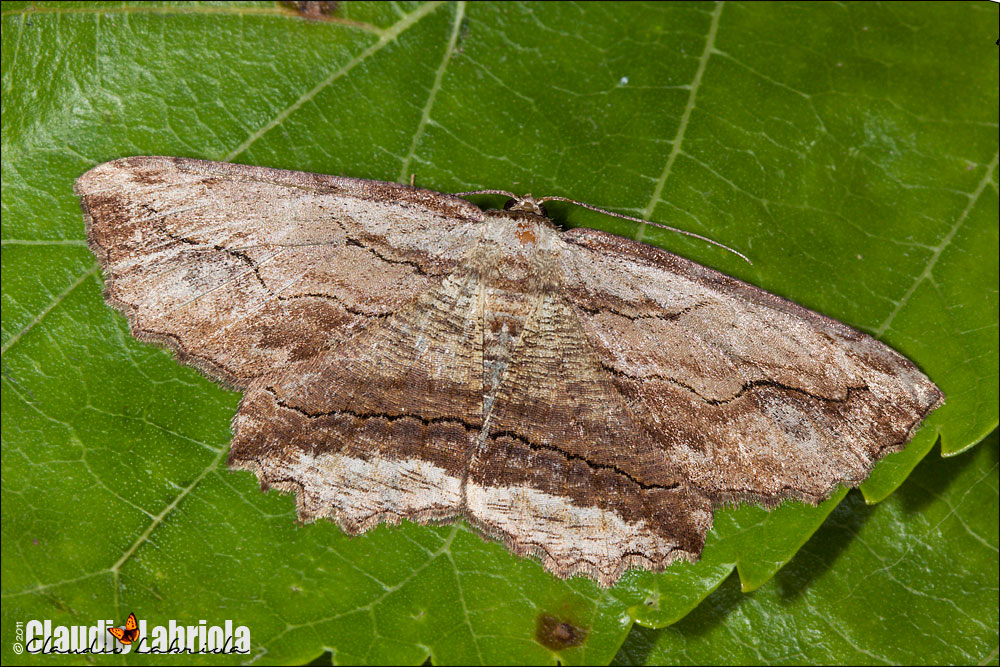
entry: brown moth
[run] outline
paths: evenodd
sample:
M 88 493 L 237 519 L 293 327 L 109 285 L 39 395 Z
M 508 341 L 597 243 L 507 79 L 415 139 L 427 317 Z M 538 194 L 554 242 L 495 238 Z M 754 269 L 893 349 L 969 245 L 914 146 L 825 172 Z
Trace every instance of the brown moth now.
M 910 361 L 866 334 L 737 280 L 643 243 L 589 229 L 559 230 L 531 197 L 513 199 L 506 210 L 483 210 L 458 197 L 391 183 L 170 157 L 130 157 L 98 165 L 77 180 L 91 246 L 105 270 L 107 301 L 126 315 L 136 338 L 164 343 L 183 361 L 246 393 L 233 422 L 230 466 L 255 471 L 262 487 L 296 492 L 299 519 L 333 518 L 348 534 L 362 533 L 381 522 L 464 520 L 519 555 L 534 554 L 560 578 L 582 573 L 609 587 L 629 568 L 661 570 L 676 559 L 697 560 L 718 504 L 747 501 L 772 506 L 789 497 L 817 504 L 839 484 L 858 485 L 884 455 L 902 449 L 926 415 L 942 403 L 944 395 Z

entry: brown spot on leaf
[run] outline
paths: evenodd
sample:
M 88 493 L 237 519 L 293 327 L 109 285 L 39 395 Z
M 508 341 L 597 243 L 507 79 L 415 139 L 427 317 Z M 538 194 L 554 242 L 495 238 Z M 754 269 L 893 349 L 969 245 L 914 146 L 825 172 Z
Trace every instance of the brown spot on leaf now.
M 293 2 L 280 2 L 279 4 L 284 7 L 292 10 L 301 17 L 316 20 L 320 20 L 327 19 L 335 13 L 339 2 L 331 1 L 295 1 Z
M 550 650 L 557 651 L 582 645 L 586 640 L 588 631 L 549 614 L 538 615 L 535 637 L 538 642 Z

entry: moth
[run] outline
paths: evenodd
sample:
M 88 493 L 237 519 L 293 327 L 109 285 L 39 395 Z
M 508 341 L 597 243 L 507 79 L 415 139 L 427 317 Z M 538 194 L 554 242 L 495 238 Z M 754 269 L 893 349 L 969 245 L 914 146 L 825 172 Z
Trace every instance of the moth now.
M 734 502 L 822 501 L 840 484 L 858 485 L 884 455 L 902 449 L 925 417 L 944 401 L 942 392 L 910 361 L 870 336 L 774 295 L 655 247 L 593 229 L 561 230 L 547 218 L 541 200 L 514 196 L 503 210 L 482 210 L 461 197 L 391 183 L 170 157 L 128 157 L 96 166 L 75 183 L 86 217 L 88 242 L 104 268 L 107 301 L 126 315 L 135 337 L 170 347 L 180 360 L 245 393 L 234 418 L 229 465 L 256 473 L 262 488 L 294 492 L 301 521 L 329 517 L 352 535 L 384 522 L 440 522 L 462 517 L 483 535 L 499 539 L 516 555 L 534 555 L 559 578 L 582 573 L 609 587 L 629 568 L 661 570 L 677 559 L 697 560 L 717 506 Z

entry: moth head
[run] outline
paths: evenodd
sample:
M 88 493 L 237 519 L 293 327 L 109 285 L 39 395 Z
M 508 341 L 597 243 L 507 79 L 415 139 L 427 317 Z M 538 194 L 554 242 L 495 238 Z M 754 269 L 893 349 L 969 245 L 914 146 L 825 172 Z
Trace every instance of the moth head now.
M 504 195 L 510 198 L 503 206 L 503 211 L 523 211 L 547 218 L 547 212 L 542 203 L 551 199 L 557 199 L 550 197 L 536 198 L 529 194 L 521 196 L 505 190 L 487 189 L 455 193 L 455 196 L 463 197 L 464 196 L 482 194 L 493 194 Z
M 530 193 L 522 196 L 513 195 L 513 198 L 508 200 L 502 208 L 506 211 L 526 211 L 543 217 L 547 217 L 547 212 L 541 200 L 534 198 Z

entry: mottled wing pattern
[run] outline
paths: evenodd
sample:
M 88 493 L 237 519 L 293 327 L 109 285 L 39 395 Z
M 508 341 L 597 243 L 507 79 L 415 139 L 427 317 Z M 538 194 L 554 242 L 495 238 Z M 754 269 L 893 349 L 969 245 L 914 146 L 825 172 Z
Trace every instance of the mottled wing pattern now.
M 866 478 L 877 459 L 902 448 L 925 416 L 943 401 L 943 393 L 907 359 L 865 334 L 767 292 L 651 246 L 594 230 L 574 229 L 562 235 L 571 251 L 563 253 L 565 294 L 601 366 L 663 459 L 715 502 L 750 500 L 771 504 L 790 497 L 818 503 L 839 483 L 856 485 Z
M 75 185 L 86 215 L 88 241 L 105 270 L 107 299 L 126 314 L 136 337 L 169 344 L 181 359 L 237 387 L 245 387 L 254 379 L 336 346 L 361 329 L 392 314 L 441 281 L 461 258 L 483 212 L 465 200 L 390 183 L 170 157 L 129 157 L 99 165 L 80 177 Z
M 482 422 L 482 337 L 478 279 L 460 269 L 398 312 L 358 334 L 335 350 L 289 366 L 284 372 L 260 378 L 250 385 L 233 422 L 234 438 L 229 459 L 231 466 L 255 471 L 262 486 L 297 492 L 298 514 L 302 521 L 331 516 L 349 533 L 363 532 L 380 522 L 397 523 L 404 518 L 422 522 L 460 515 L 463 505 L 462 488 L 471 448 Z
M 678 558 L 697 559 L 712 521 L 712 502 L 678 475 L 678 469 L 661 455 L 607 375 L 584 336 L 575 314 L 557 290 L 544 295 L 527 320 L 490 412 L 488 428 L 470 464 L 466 490 L 467 513 L 476 527 L 505 541 L 515 553 L 538 555 L 547 568 L 562 577 L 584 572 L 606 586 L 614 583 L 629 566 L 660 570 Z
M 262 486 L 296 492 L 300 519 L 332 517 L 351 534 L 403 518 L 424 522 L 464 515 L 478 530 L 503 540 L 517 554 L 535 554 L 559 577 L 583 572 L 610 586 L 629 566 L 660 570 L 678 557 L 697 559 L 718 503 L 745 500 L 774 504 L 787 497 L 819 502 L 839 483 L 858 484 L 881 456 L 902 448 L 924 417 L 944 400 L 940 391 L 908 360 L 865 334 L 749 285 L 645 244 L 591 230 L 556 231 L 550 220 L 528 210 L 483 211 L 459 198 L 387 183 L 175 158 L 135 157 L 99 165 L 78 179 L 91 245 L 105 269 L 108 300 L 127 315 L 136 337 L 167 343 L 184 360 L 247 391 L 234 420 L 230 465 L 255 471 Z
M 630 566 L 659 570 L 678 558 L 697 559 L 711 523 L 712 503 L 706 495 L 687 484 L 674 464 L 662 456 L 600 364 L 567 300 L 559 258 L 567 248 L 550 221 L 533 213 L 486 211 L 490 219 L 475 261 L 482 285 L 484 382 L 483 424 L 469 460 L 464 490 L 464 512 L 472 526 L 505 542 L 514 553 L 537 555 L 545 567 L 563 578 L 582 572 L 609 586 Z

